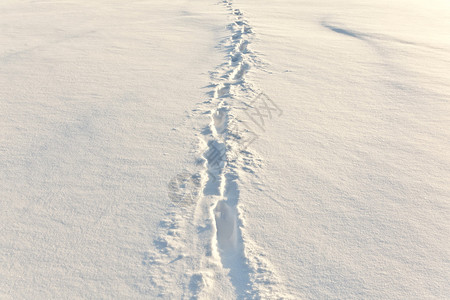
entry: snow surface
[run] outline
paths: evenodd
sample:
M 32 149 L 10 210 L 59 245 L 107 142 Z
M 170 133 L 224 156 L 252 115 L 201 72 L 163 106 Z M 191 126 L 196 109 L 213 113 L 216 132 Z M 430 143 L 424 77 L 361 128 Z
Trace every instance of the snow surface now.
M 242 299 L 450 299 L 450 34 L 450 2 L 442 0 L 381 1 L 351 0 L 295 1 L 291 0 L 157 1 L 64 1 L 5 0 L 0 5 L 0 299 L 57 298 Z

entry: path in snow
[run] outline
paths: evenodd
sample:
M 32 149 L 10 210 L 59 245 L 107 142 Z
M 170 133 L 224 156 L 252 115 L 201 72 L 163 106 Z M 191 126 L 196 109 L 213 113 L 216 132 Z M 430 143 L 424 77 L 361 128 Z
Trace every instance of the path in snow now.
M 245 239 L 244 224 L 239 212 L 239 175 L 241 168 L 253 174 L 260 163 L 256 155 L 247 149 L 255 133 L 250 130 L 248 124 L 237 117 L 247 108 L 252 106 L 260 93 L 246 79 L 245 75 L 252 67 L 259 68 L 260 62 L 257 55 L 248 48 L 254 31 L 241 11 L 233 6 L 232 1 L 223 1 L 223 5 L 229 11 L 232 22 L 227 26 L 232 34 L 220 43 L 220 48 L 227 52 L 227 61 L 211 72 L 211 98 L 200 104 L 193 114 L 199 118 L 207 116 L 209 124 L 203 128 L 199 128 L 199 153 L 198 168 L 193 175 L 182 173 L 169 185 L 170 193 L 177 192 L 174 208 L 161 223 L 161 235 L 154 241 L 155 249 L 145 253 L 143 263 L 152 267 L 152 279 L 162 297 L 191 297 L 212 298 L 219 293 L 227 297 L 276 299 L 289 297 L 283 291 L 281 282 L 274 269 L 264 258 L 261 250 L 249 240 Z M 173 286 L 181 286 L 181 291 L 174 291 Z

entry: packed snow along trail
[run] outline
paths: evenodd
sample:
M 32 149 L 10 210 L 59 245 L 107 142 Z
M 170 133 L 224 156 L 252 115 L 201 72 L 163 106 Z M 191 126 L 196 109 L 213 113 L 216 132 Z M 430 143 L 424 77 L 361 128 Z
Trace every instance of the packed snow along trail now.
M 256 172 L 260 161 L 247 148 L 256 134 L 249 130 L 245 120 L 239 118 L 248 107 L 255 104 L 250 101 L 260 96 L 251 83 L 246 80 L 246 73 L 253 67 L 261 67 L 258 58 L 250 49 L 253 30 L 243 13 L 232 5 L 232 1 L 223 1 L 223 5 L 229 13 L 232 22 L 227 26 L 231 35 L 220 42 L 220 48 L 227 54 L 226 61 L 211 72 L 210 98 L 195 109 L 192 118 L 209 119 L 209 123 L 206 127 L 198 128 L 199 134 L 199 168 L 196 174 L 183 173 L 169 186 L 176 207 L 161 224 L 161 233 L 154 243 L 156 249 L 145 254 L 144 262 L 152 268 L 151 272 L 161 297 L 176 298 L 198 297 L 202 299 L 213 299 L 219 296 L 225 299 L 237 298 L 242 299 L 286 299 L 290 298 L 274 268 L 264 257 L 264 252 L 244 236 L 244 226 L 239 207 L 239 170 L 244 168 L 249 172 Z M 173 288 L 178 285 L 179 291 Z

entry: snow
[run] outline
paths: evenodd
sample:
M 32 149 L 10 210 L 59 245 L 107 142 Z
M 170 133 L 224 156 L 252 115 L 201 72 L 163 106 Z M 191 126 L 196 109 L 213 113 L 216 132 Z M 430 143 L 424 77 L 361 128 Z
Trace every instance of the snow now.
M 269 130 L 252 146 L 264 159 L 265 164 L 256 177 L 251 174 L 242 185 L 240 202 L 244 208 L 248 238 L 260 246 L 287 281 L 287 286 L 300 298 L 314 299 L 333 298 L 446 299 L 449 294 L 449 201 L 450 197 L 449 116 L 450 85 L 449 60 L 449 2 L 393 1 L 321 1 L 306 5 L 296 5 L 288 1 L 278 2 L 275 14 L 270 2 L 242 1 L 242 9 L 251 12 L 252 24 L 258 29 L 258 39 L 251 44 L 263 54 L 270 66 L 270 75 L 252 71 L 248 77 L 283 108 L 284 114 L 271 122 Z M 274 27 L 275 19 L 282 20 Z
M 0 298 L 291 299 L 446 299 L 450 293 L 449 213 L 450 185 L 450 2 L 442 0 L 414 1 L 321 0 L 312 2 L 286 0 L 162 1 L 6 1 L 0 5 Z

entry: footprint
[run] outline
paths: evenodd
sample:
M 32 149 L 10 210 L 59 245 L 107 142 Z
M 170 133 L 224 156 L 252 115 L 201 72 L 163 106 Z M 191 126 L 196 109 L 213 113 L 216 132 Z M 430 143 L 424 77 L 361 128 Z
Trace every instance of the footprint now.
M 247 53 L 247 49 L 248 45 L 249 42 L 246 40 L 245 40 L 241 42 L 238 48 L 240 52 L 245 53 Z
M 205 287 L 206 285 L 206 281 L 203 275 L 204 274 L 198 273 L 193 275 L 192 274 L 189 284 L 189 288 L 192 299 L 197 299 L 199 296 L 201 292 Z
M 213 114 L 213 119 L 215 128 L 217 133 L 221 134 L 226 129 L 227 119 L 227 114 L 225 109 L 223 108 L 219 109 Z
M 238 40 L 242 37 L 242 33 L 240 32 L 238 32 L 234 34 L 233 33 L 232 38 L 234 40 Z
M 232 75 L 232 79 L 235 80 L 239 80 L 243 79 L 243 77 L 250 67 L 247 63 L 242 63 L 244 64 L 240 64 L 233 72 Z
M 218 202 L 218 203 L 214 210 L 214 214 L 216 223 L 217 233 L 217 239 L 218 245 L 220 250 L 224 252 L 232 251 L 236 250 L 237 246 L 238 239 L 237 228 L 237 216 L 224 200 L 223 200 Z
M 224 84 L 220 83 L 215 89 L 214 96 L 216 98 L 220 98 L 228 95 L 230 90 L 230 84 Z
M 242 32 L 242 33 L 247 34 L 253 33 L 252 29 L 250 29 L 252 28 L 248 26 L 244 26 Z
M 221 175 L 223 169 L 227 161 L 226 153 L 226 149 L 224 144 L 217 141 L 212 140 L 208 142 L 208 147 L 203 156 L 207 161 L 207 168 L 208 180 L 204 188 L 203 193 L 205 195 L 220 195 L 220 191 Z
M 239 26 L 246 25 L 247 25 L 247 22 L 246 21 L 238 20 L 239 21 L 235 21 L 235 24 Z
M 231 62 L 234 63 L 238 62 L 242 60 L 242 54 L 239 52 L 236 53 L 231 56 Z

